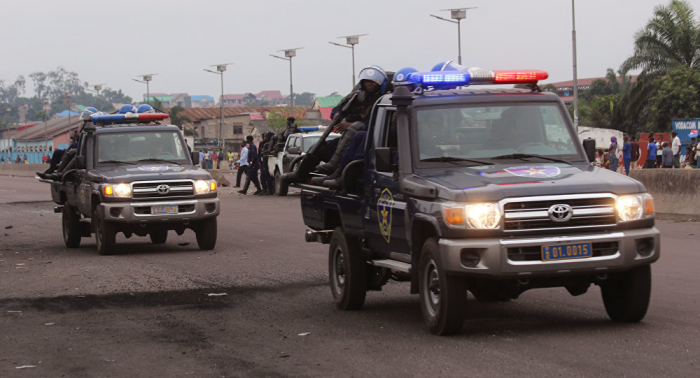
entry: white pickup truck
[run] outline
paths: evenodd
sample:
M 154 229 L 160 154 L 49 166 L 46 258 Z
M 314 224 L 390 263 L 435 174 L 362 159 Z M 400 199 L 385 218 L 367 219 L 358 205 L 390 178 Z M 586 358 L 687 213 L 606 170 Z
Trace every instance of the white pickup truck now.
M 299 157 L 308 152 L 312 145 L 318 141 L 325 130 L 325 126 L 313 127 L 316 131 L 291 134 L 288 138 L 284 146 L 283 150 L 272 156 L 269 156 L 267 160 L 268 168 L 274 182 L 275 194 L 279 196 L 286 196 L 288 191 L 288 186 L 284 184 L 280 178 L 282 174 L 293 171 L 300 160 Z M 328 136 L 327 140 L 338 138 L 342 134 L 332 133 Z M 307 128 L 301 127 L 302 130 Z

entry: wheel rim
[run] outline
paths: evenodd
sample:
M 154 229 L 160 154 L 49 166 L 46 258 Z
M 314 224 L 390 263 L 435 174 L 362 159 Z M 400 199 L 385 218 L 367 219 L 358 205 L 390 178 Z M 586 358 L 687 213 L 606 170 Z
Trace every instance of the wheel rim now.
M 440 294 L 441 290 L 439 274 L 435 262 L 431 259 L 426 265 L 423 276 L 424 280 L 423 284 L 426 295 L 424 296 L 425 306 L 429 313 L 433 316 L 437 314 L 440 303 Z
M 334 251 L 333 258 L 332 272 L 333 280 L 333 287 L 335 292 L 340 295 L 344 289 L 346 277 L 346 270 L 345 261 L 342 250 L 339 245 Z

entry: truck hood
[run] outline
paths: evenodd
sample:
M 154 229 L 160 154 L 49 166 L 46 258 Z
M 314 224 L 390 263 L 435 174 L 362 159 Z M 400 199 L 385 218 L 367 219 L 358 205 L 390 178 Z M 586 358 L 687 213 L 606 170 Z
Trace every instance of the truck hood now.
M 437 198 L 455 201 L 477 200 L 484 201 L 498 201 L 505 198 L 516 197 L 595 193 L 604 193 L 625 194 L 645 192 L 644 186 L 639 182 L 626 176 L 614 172 L 589 165 L 544 164 L 499 165 L 461 168 L 446 170 L 420 172 L 417 176 L 435 185 Z
M 157 180 L 202 179 L 207 180 L 212 178 L 210 174 L 206 171 L 194 166 L 185 166 L 170 164 L 157 164 L 150 163 L 139 165 L 119 165 L 99 167 L 94 170 L 105 178 L 107 182 L 125 182 L 140 181 Z

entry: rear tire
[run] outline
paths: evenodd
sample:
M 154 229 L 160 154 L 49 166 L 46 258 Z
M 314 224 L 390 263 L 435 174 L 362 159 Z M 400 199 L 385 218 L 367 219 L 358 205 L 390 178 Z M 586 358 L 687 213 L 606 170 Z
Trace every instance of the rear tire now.
M 151 240 L 153 244 L 162 244 L 166 243 L 168 235 L 168 230 L 157 230 L 159 231 L 154 231 L 149 234 Z
M 278 196 L 286 196 L 288 192 L 288 184 L 284 182 L 281 178 L 281 173 L 277 170 L 274 175 L 274 184 L 275 194 Z
M 366 260 L 361 250 L 359 242 L 356 238 L 345 236 L 341 228 L 336 228 L 331 238 L 329 249 L 329 277 L 332 294 L 337 308 L 343 310 L 357 310 L 363 307 L 366 295 L 366 271 L 367 265 Z
M 211 250 L 215 247 L 217 238 L 217 219 L 214 217 L 201 221 L 197 227 L 195 231 L 198 245 L 201 250 Z
M 466 314 L 466 281 L 460 277 L 447 275 L 442 267 L 437 240 L 431 237 L 424 243 L 421 254 L 419 269 L 419 294 L 423 317 L 431 332 L 437 335 L 451 335 L 457 333 L 461 330 Z
M 646 265 L 627 272 L 615 274 L 614 276 L 610 277 L 610 281 L 600 285 L 605 308 L 610 319 L 616 322 L 638 322 L 643 319 L 647 311 L 650 299 L 651 291 L 651 269 L 650 265 Z
M 66 247 L 71 248 L 76 248 L 80 246 L 82 233 L 80 221 L 80 217 L 76 210 L 73 206 L 65 205 L 63 208 L 62 219 L 63 237 Z
M 92 220 L 94 225 L 96 245 L 99 255 L 113 255 L 116 244 L 116 229 L 115 225 L 99 217 L 97 209 L 94 209 L 92 216 Z

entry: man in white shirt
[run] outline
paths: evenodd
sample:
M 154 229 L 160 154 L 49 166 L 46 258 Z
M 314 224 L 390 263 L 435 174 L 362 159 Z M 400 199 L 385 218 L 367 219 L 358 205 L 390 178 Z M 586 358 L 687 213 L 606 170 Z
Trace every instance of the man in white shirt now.
M 681 146 L 681 142 L 675 131 L 673 131 L 672 134 L 672 139 L 673 137 L 672 143 L 673 163 L 673 167 L 676 168 L 680 168 L 680 160 Z
M 204 166 L 205 160 L 205 156 L 204 152 L 200 151 L 199 152 L 199 163 L 201 168 L 207 168 Z
M 235 187 L 240 187 L 241 179 L 243 173 L 247 170 L 248 162 L 248 149 L 244 140 L 240 145 L 241 149 L 239 159 L 237 162 L 238 166 L 238 170 Z

